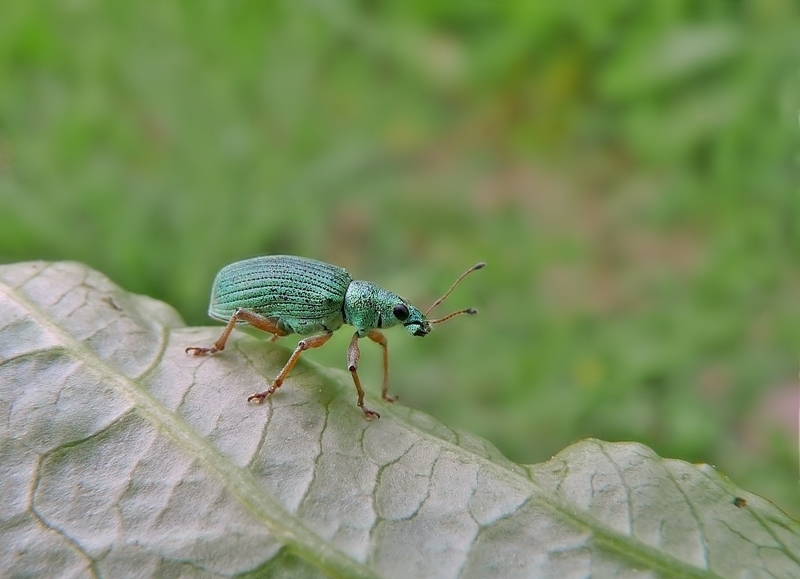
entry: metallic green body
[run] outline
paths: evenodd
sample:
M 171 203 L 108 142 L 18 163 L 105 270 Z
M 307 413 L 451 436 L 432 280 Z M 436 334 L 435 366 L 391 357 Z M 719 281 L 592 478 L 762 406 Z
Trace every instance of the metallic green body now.
M 404 299 L 370 282 L 354 281 L 346 270 L 340 267 L 308 258 L 278 255 L 258 257 L 233 263 L 220 270 L 213 283 L 209 313 L 210 317 L 227 322 L 239 308 L 249 310 L 274 322 L 286 333 L 304 335 L 335 331 L 345 323 L 354 326 L 362 338 L 372 329 L 388 328 L 401 322 L 412 335 L 423 336 L 430 332 L 430 326 L 421 312 Z M 394 311 L 398 304 L 406 305 L 408 316 L 402 321 L 397 318 Z
M 439 319 L 428 320 L 422 312 L 401 297 L 370 282 L 353 280 L 346 270 L 330 264 L 302 257 L 277 255 L 253 258 L 228 265 L 217 274 L 212 289 L 209 316 L 228 323 L 220 336 L 210 347 L 190 346 L 184 351 L 194 357 L 223 351 L 230 335 L 237 324 L 245 324 L 273 335 L 273 340 L 289 334 L 314 335 L 300 340 L 285 365 L 269 387 L 248 397 L 248 402 L 262 403 L 281 386 L 304 351 L 323 346 L 345 322 L 356 328 L 347 351 L 347 362 L 358 396 L 357 405 L 369 420 L 381 416 L 364 405 L 365 394 L 357 373 L 360 352 L 358 340 L 365 337 L 383 348 L 383 383 L 380 396 L 387 402 L 394 402 L 398 397 L 388 395 L 389 366 L 387 341 L 380 329 L 402 324 L 412 336 L 426 336 L 435 324 L 442 323 L 458 315 L 478 313 L 473 307 L 459 310 Z M 486 264 L 478 263 L 460 276 L 447 292 L 429 308 L 428 312 L 441 303 L 465 276 Z

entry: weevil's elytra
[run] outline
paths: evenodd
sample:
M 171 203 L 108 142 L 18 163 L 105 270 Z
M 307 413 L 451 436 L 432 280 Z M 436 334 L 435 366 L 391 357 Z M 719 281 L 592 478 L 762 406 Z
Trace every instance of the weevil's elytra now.
M 478 263 L 461 275 L 446 293 L 423 313 L 403 298 L 370 282 L 354 280 L 344 268 L 311 259 L 293 256 L 265 256 L 240 261 L 226 266 L 217 274 L 212 287 L 209 316 L 228 323 L 219 338 L 211 347 L 189 347 L 186 352 L 195 356 L 214 353 L 223 350 L 227 340 L 236 324 L 244 323 L 271 334 L 273 339 L 292 334 L 310 336 L 300 341 L 284 367 L 267 390 L 250 395 L 248 401 L 260 403 L 279 388 L 304 350 L 321 347 L 342 324 L 354 326 L 356 330 L 348 348 L 348 367 L 358 394 L 357 404 L 369 420 L 381 416 L 363 405 L 364 394 L 357 371 L 360 354 L 358 339 L 365 337 L 380 345 L 383 351 L 383 371 L 382 398 L 390 403 L 398 399 L 388 395 L 388 343 L 380 329 L 402 324 L 411 335 L 422 337 L 431 332 L 433 326 L 462 314 L 476 314 L 477 310 L 470 308 L 459 310 L 439 319 L 427 319 L 429 312 L 444 301 L 463 278 L 471 272 L 484 267 L 485 263 Z

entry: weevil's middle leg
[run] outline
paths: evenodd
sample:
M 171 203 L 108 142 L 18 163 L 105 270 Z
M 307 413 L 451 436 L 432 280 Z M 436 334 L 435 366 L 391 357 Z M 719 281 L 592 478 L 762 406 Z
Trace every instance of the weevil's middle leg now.
M 383 351 L 383 379 L 381 395 L 383 399 L 389 402 L 396 402 L 399 396 L 388 396 L 389 365 L 388 358 L 388 349 L 387 340 L 384 334 L 378 330 L 374 329 L 368 332 L 367 337 L 374 342 L 380 345 Z
M 269 333 L 273 334 L 272 342 L 278 337 L 288 335 L 288 332 L 280 328 L 271 320 L 249 310 L 241 308 L 237 308 L 217 341 L 210 347 L 190 347 L 186 348 L 185 352 L 194 356 L 199 356 L 205 354 L 213 354 L 224 349 L 227 341 L 233 329 L 238 321 L 243 321 L 256 328 Z
M 327 333 L 307 338 L 300 341 L 284 367 L 267 390 L 255 393 L 248 397 L 247 401 L 252 402 L 261 403 L 281 386 L 287 376 L 299 359 L 303 351 L 314 348 L 317 348 L 325 344 L 332 336 L 334 332 L 327 332 Z
M 358 346 L 359 334 L 356 332 L 351 340 L 348 350 L 348 367 L 354 382 L 358 396 L 357 404 L 361 409 L 368 420 L 375 418 L 380 418 L 380 414 L 365 407 L 364 404 L 364 392 L 361 386 L 360 380 L 357 373 L 358 363 L 360 356 L 360 350 Z

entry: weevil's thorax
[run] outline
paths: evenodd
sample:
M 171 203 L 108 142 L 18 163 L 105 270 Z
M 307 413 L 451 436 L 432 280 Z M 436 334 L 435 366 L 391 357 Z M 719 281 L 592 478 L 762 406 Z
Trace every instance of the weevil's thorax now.
M 370 282 L 364 281 L 352 281 L 348 287 L 345 295 L 344 306 L 344 316 L 345 322 L 355 327 L 361 336 L 365 335 L 371 329 L 387 328 L 400 324 L 404 325 L 410 334 L 416 336 L 425 336 L 432 330 L 424 314 L 406 300 L 397 295 Z

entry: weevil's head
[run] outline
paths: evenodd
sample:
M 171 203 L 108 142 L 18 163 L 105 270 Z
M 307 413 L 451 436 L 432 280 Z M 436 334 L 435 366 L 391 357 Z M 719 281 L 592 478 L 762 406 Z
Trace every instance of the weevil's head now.
M 365 335 L 369 330 L 385 328 L 402 324 L 412 336 L 423 337 L 430 333 L 434 325 L 441 323 L 462 314 L 476 314 L 477 310 L 473 308 L 462 309 L 438 319 L 428 319 L 428 313 L 447 298 L 456 286 L 470 273 L 484 267 L 485 264 L 481 262 L 469 269 L 456 280 L 449 290 L 424 313 L 403 298 L 370 282 L 362 281 L 352 281 L 346 292 L 343 307 L 344 321 L 357 328 L 359 335 Z
M 397 325 L 403 325 L 412 336 L 425 336 L 431 331 L 431 327 L 424 314 L 409 302 L 401 297 L 370 282 L 362 281 L 353 281 L 349 286 L 345 295 L 344 308 L 345 321 L 354 326 L 362 333 L 372 329 L 380 329 L 387 328 Z
M 411 335 L 419 337 L 424 337 L 433 330 L 429 322 L 421 311 L 407 302 L 403 301 L 396 304 L 393 308 L 393 315 L 406 329 Z

